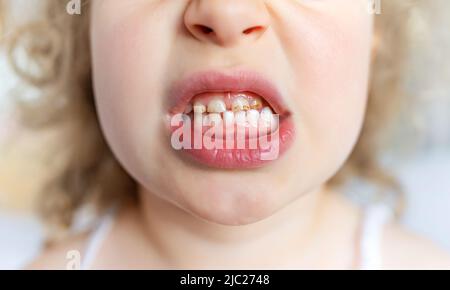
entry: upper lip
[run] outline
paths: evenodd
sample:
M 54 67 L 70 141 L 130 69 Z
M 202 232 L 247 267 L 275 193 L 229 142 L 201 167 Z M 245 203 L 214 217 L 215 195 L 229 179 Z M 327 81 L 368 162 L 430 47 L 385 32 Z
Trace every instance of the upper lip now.
M 287 115 L 289 111 L 284 103 L 282 95 L 274 84 L 256 72 L 248 71 L 237 71 L 225 73 L 218 71 L 204 71 L 195 73 L 177 82 L 173 87 L 169 96 L 170 106 L 169 112 L 172 114 L 182 113 L 189 102 L 196 96 L 203 93 L 214 92 L 250 92 L 260 96 L 271 106 L 275 113 L 281 116 Z

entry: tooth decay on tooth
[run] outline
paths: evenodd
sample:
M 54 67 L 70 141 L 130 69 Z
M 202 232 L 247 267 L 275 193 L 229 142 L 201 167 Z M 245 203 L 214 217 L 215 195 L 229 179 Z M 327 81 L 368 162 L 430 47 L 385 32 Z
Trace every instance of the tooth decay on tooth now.
M 250 106 L 248 100 L 244 97 L 238 97 L 232 101 L 232 110 L 235 112 L 242 111 L 246 111 L 250 109 Z
M 261 99 L 257 98 L 253 98 L 255 99 L 251 99 L 249 105 L 250 105 L 250 109 L 259 110 L 262 108 L 262 103 Z
M 230 130 L 235 127 L 233 125 L 257 128 L 259 126 L 274 131 L 278 126 L 278 121 L 275 117 L 272 110 L 269 106 L 264 106 L 263 102 L 259 97 L 255 97 L 250 94 L 236 94 L 232 97 L 229 92 L 227 96 L 224 92 L 223 99 L 217 94 L 211 98 L 197 99 L 192 103 L 188 104 L 185 110 L 185 114 L 189 114 L 193 112 L 197 120 L 196 124 L 202 126 L 213 126 L 223 124 Z
M 200 95 L 194 99 L 194 109 L 198 110 L 195 112 L 203 112 L 204 107 L 206 110 L 206 112 L 213 113 L 222 113 L 229 109 L 234 112 L 241 111 L 247 111 L 251 109 L 260 111 L 263 107 L 264 103 L 261 98 L 251 93 L 234 93 L 236 94 L 228 93 L 206 93 Z M 185 111 L 190 113 L 190 107 L 193 104 L 189 104 Z

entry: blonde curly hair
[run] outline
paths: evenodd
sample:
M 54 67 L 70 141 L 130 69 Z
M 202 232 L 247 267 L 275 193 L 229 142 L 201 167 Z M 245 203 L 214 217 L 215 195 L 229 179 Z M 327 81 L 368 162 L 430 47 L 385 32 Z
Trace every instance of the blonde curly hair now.
M 91 75 L 89 36 L 89 2 L 82 2 L 83 14 L 72 16 L 66 13 L 67 0 L 45 0 L 45 16 L 18 29 L 8 41 L 8 52 L 11 65 L 16 73 L 29 85 L 39 90 L 40 94 L 39 98 L 31 100 L 17 100 L 24 123 L 32 128 L 55 128 L 63 135 L 59 137 L 58 146 L 51 151 L 53 156 L 60 152 L 63 161 L 57 173 L 42 191 L 39 208 L 43 218 L 58 229 L 68 229 L 72 225 L 75 213 L 85 205 L 90 204 L 101 210 L 121 201 L 136 198 L 136 182 L 121 167 L 107 145 L 101 132 L 95 109 Z M 410 34 L 407 17 L 418 1 L 390 0 L 382 3 L 382 13 L 375 16 L 375 56 L 373 60 L 368 108 L 362 132 L 358 142 L 346 164 L 329 183 L 334 185 L 339 184 L 351 177 L 359 177 L 377 184 L 382 192 L 392 191 L 401 192 L 397 183 L 379 164 L 378 157 L 381 147 L 385 129 L 406 97 L 403 87 L 404 83 L 404 74 Z M 17 55 L 19 50 L 24 50 L 34 69 L 21 64 Z

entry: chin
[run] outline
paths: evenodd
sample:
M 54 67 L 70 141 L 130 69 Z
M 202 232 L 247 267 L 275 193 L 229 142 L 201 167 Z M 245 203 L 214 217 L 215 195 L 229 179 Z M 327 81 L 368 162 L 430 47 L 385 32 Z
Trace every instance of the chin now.
M 201 218 L 206 221 L 218 224 L 230 226 L 236 226 L 252 224 L 262 220 L 270 216 L 279 209 L 277 203 L 273 201 L 274 197 L 271 197 L 269 193 L 261 191 L 235 190 L 215 190 L 213 191 L 205 189 L 202 193 L 195 193 L 196 197 L 191 199 L 186 198 L 186 210 L 192 214 Z

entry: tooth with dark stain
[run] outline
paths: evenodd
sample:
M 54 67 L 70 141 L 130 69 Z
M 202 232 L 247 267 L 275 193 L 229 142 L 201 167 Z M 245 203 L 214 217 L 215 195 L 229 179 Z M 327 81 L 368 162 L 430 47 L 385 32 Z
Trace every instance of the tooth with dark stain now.
M 257 98 L 252 98 L 254 99 L 251 99 L 249 103 L 250 109 L 256 110 L 260 111 L 258 110 L 262 109 L 263 105 L 261 99 Z
M 250 109 L 250 106 L 248 100 L 244 97 L 238 97 L 232 101 L 232 108 L 233 112 L 246 111 Z

